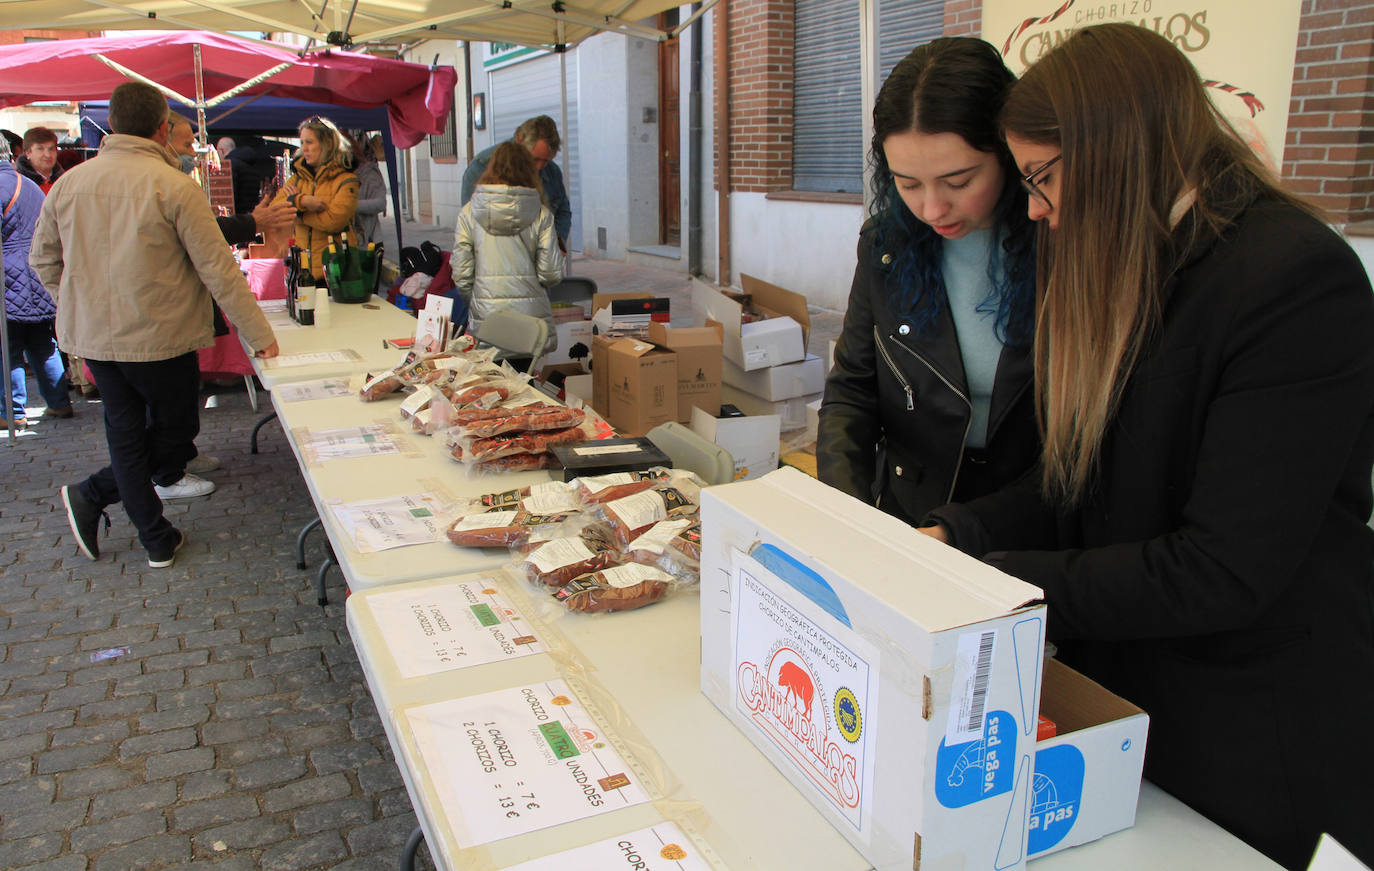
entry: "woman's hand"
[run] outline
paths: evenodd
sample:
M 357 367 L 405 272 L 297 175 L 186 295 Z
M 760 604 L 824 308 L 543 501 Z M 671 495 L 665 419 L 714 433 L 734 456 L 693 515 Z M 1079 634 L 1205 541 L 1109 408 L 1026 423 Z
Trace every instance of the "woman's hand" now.
M 917 531 L 948 545 L 948 532 L 942 525 L 937 524 L 924 527 L 919 527 Z

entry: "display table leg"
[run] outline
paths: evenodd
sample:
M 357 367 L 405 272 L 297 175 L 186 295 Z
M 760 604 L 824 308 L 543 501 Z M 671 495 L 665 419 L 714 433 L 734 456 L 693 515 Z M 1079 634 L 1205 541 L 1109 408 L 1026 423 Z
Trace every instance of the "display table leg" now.
M 309 533 L 315 529 L 320 527 L 322 522 L 320 518 L 316 517 L 302 528 L 297 537 L 296 542 L 296 546 L 297 566 L 298 570 L 304 570 L 308 567 L 305 557 L 305 542 Z
M 423 830 L 417 825 L 410 835 L 405 844 L 402 851 L 399 864 L 400 871 L 414 871 L 416 854 L 420 845 L 423 841 Z
M 266 424 L 278 416 L 275 411 L 265 416 L 257 422 L 252 431 L 250 440 L 251 454 L 258 454 L 258 434 L 260 429 Z
M 320 567 L 316 575 L 316 581 L 317 603 L 322 607 L 328 604 L 328 600 L 325 585 L 325 580 L 330 568 L 338 565 L 337 559 L 331 547 L 328 555 L 325 561 Z

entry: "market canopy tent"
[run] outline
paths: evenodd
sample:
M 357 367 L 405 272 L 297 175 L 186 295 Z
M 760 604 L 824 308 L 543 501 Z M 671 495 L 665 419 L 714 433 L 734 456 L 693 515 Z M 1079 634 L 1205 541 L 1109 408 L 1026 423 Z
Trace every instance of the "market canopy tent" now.
M 419 64 L 337 50 L 300 54 L 282 45 L 207 32 L 176 31 L 168 32 L 131 32 L 108 38 L 78 39 L 0 46 L 0 108 L 42 101 L 76 101 L 106 99 L 118 84 L 136 77 L 151 82 L 194 109 L 200 101 L 209 110 L 230 96 L 268 94 L 316 103 L 365 108 L 386 106 L 392 138 L 398 147 L 411 147 L 430 135 L 441 133 L 450 114 L 457 74 L 451 66 L 431 68 Z
M 420 0 L 399 3 L 394 0 L 323 0 L 319 5 L 296 0 L 124 0 L 0 0 L 6 29 L 60 29 L 96 31 L 180 28 L 225 32 L 247 30 L 295 34 L 336 45 L 443 39 L 504 42 L 548 48 L 576 45 L 597 32 L 608 31 L 661 42 L 670 35 L 637 22 L 679 5 L 678 0 Z M 718 1 L 710 0 L 701 7 L 703 12 Z M 677 32 L 691 23 L 695 16 L 682 23 Z

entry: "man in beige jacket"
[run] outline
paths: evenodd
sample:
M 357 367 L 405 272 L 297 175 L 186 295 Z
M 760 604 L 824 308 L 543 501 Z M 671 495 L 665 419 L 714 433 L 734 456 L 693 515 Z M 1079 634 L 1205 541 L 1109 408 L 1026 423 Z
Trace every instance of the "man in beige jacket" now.
M 199 429 L 197 349 L 213 344 L 211 297 L 259 356 L 277 356 L 276 339 L 231 255 L 202 191 L 170 161 L 165 150 L 168 108 L 162 94 L 147 84 L 128 82 L 115 89 L 109 103 L 110 134 L 96 157 L 62 175 L 48 196 L 38 219 L 30 263 L 57 303 L 58 345 L 87 361 L 103 399 L 110 464 L 79 484 L 61 487 L 61 494 L 79 549 L 91 559 L 98 559 L 97 528 L 107 506 L 122 501 L 154 568 L 169 567 L 186 538 L 164 516 L 155 486 L 176 484 Z

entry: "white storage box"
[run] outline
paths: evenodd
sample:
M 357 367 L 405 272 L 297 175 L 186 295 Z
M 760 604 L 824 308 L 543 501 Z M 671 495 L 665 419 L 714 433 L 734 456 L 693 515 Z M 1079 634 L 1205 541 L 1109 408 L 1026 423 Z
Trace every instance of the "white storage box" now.
M 780 445 L 780 418 L 776 415 L 750 416 L 726 418 L 716 418 L 696 406 L 692 411 L 691 430 L 728 451 L 734 460 L 734 480 L 745 480 L 759 477 L 778 468 Z
M 805 357 L 810 324 L 805 297 L 743 274 L 740 282 L 750 301 L 752 310 L 764 319 L 745 322 L 743 303 L 718 289 L 697 279 L 692 279 L 692 307 L 708 324 L 719 323 L 723 331 L 723 357 L 746 371 L 799 361 Z
M 771 401 L 785 400 L 821 392 L 824 388 L 826 371 L 820 357 L 808 354 L 802 361 L 749 371 L 744 370 L 728 359 L 723 362 L 723 382 L 758 397 Z
M 958 868 L 988 871 L 1025 867 L 1045 622 L 1039 589 L 1011 578 L 796 470 L 785 468 L 754 481 L 744 481 L 703 490 L 702 691 L 879 870 Z
M 806 405 L 810 402 L 821 399 L 822 394 L 818 393 L 789 399 L 773 401 L 761 398 L 725 383 L 722 388 L 722 402 L 734 405 L 741 411 L 750 416 L 779 415 L 781 422 L 781 430 L 785 432 L 806 427 L 807 417 Z

